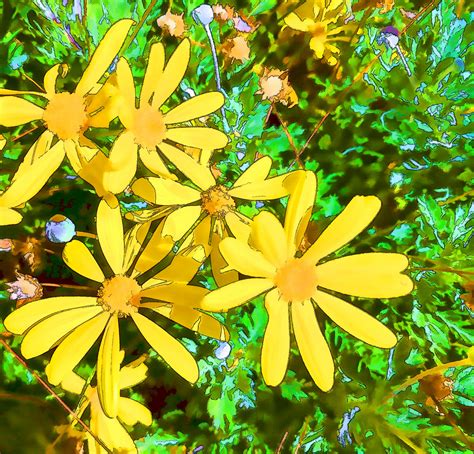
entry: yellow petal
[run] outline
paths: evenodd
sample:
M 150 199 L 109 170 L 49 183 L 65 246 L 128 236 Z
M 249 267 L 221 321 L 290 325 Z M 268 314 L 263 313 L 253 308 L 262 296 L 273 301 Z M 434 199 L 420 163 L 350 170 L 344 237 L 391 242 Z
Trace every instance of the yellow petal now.
M 132 317 L 138 328 L 147 341 L 156 352 L 180 375 L 187 380 L 192 383 L 196 382 L 199 377 L 199 371 L 197 363 L 189 352 L 179 341 L 174 338 L 163 329 L 147 318 L 138 313 L 132 313 Z
M 320 59 L 323 57 L 325 48 L 325 43 L 321 37 L 315 37 L 310 40 L 310 47 L 314 52 L 316 58 Z
M 182 205 L 194 202 L 200 200 L 200 192 L 194 189 L 177 182 L 157 177 L 149 177 L 136 180 L 131 187 L 135 194 L 150 202 L 160 205 Z
M 44 77 L 44 87 L 47 94 L 50 99 L 56 92 L 56 82 L 59 74 L 64 75 L 67 70 L 67 66 L 62 64 L 56 64 L 51 68 L 47 71 Z
M 22 168 L 20 174 L 15 176 L 11 185 L 7 188 L 5 192 L 0 195 L 0 206 L 7 207 L 15 207 L 29 200 L 39 192 L 46 183 L 50 177 L 59 166 L 64 158 L 64 152 L 60 143 L 54 146 L 40 158 L 36 159 L 29 169 Z
M 205 148 L 220 149 L 225 147 L 228 142 L 228 138 L 224 133 L 216 129 L 207 127 L 177 127 L 168 129 L 166 134 L 166 138 L 185 146 L 200 148 Z
M 314 172 L 306 171 L 300 173 L 296 172 L 287 180 L 290 186 L 294 183 L 288 203 L 286 211 L 284 228 L 286 233 L 288 243 L 296 250 L 298 249 L 310 218 L 316 194 L 316 178 Z
M 190 55 L 190 43 L 188 39 L 184 39 L 171 56 L 164 70 L 159 78 L 154 81 L 155 82 L 154 93 L 152 101 L 152 106 L 159 109 L 163 103 L 168 99 L 178 86 L 186 71 Z
M 32 166 L 34 166 L 38 158 L 42 157 L 45 153 L 49 151 L 55 134 L 46 129 L 34 143 L 30 148 L 24 157 L 22 162 L 18 168 L 13 178 L 12 182 L 24 173 L 32 171 Z M 59 150 L 61 145 L 58 145 Z
M 52 357 L 48 366 L 47 375 L 49 382 L 54 385 L 59 385 L 62 381 L 74 368 L 90 349 L 99 337 L 104 329 L 111 314 L 102 311 L 98 315 L 82 324 L 72 331 L 59 345 L 56 349 Z
M 143 356 L 138 359 L 132 362 L 121 368 L 119 375 L 119 385 L 120 389 L 130 388 L 142 382 L 146 379 L 148 368 L 143 362 L 144 358 Z
M 38 356 L 52 348 L 54 344 L 71 331 L 78 326 L 102 312 L 102 308 L 98 305 L 91 307 L 85 307 L 72 309 L 68 311 L 59 312 L 48 317 L 32 327 L 27 333 L 24 338 L 21 347 L 21 351 L 24 357 L 28 359 Z
M 251 228 L 251 244 L 262 253 L 265 258 L 276 267 L 281 266 L 289 257 L 287 244 L 284 230 L 280 222 L 273 214 L 268 211 L 261 211 L 254 219 Z
M 115 314 L 110 317 L 105 330 L 99 350 L 97 365 L 97 389 L 100 402 L 104 413 L 110 418 L 116 417 L 118 410 L 118 403 L 120 395 L 119 381 L 120 359 L 119 349 L 120 349 L 119 331 L 118 316 Z
M 19 213 L 9 208 L 2 207 L 0 206 L 0 226 L 10 225 L 17 224 L 22 221 L 22 215 Z M 0 199 L 0 204 L 1 206 L 1 197 Z
M 47 94 L 42 92 L 30 91 L 17 90 L 13 90 L 2 88 L 0 88 L 0 96 L 9 95 L 25 95 L 29 94 L 42 97 L 47 98 Z
M 67 243 L 63 250 L 62 257 L 68 267 L 81 275 L 97 282 L 103 282 L 105 279 L 104 274 L 89 250 L 83 243 L 77 240 L 72 240 L 71 242 Z
M 288 176 L 287 174 L 261 181 L 250 182 L 241 186 L 232 188 L 228 193 L 233 197 L 249 200 L 270 200 L 285 197 L 289 194 L 287 187 L 285 187 L 284 183 Z
M 118 418 L 124 423 L 130 426 L 134 426 L 139 422 L 147 426 L 151 425 L 152 421 L 152 416 L 150 410 L 142 404 L 134 400 L 125 397 L 121 397 L 119 400 Z
M 316 303 L 335 323 L 350 334 L 367 343 L 380 348 L 393 348 L 397 342 L 396 336 L 385 326 L 375 318 L 362 310 L 332 295 L 323 292 L 317 291 L 314 297 Z
M 5 328 L 10 332 L 16 334 L 23 334 L 27 329 L 41 320 L 56 313 L 82 307 L 97 306 L 96 297 L 67 297 L 63 296 L 44 299 L 36 301 L 26 304 L 8 315 L 4 322 Z
M 98 407 L 94 412 L 91 408 L 91 420 L 90 427 L 92 431 L 108 448 L 109 452 L 133 454 L 139 453 L 129 433 L 117 418 L 108 418 L 101 410 L 99 405 Z M 105 454 L 104 449 L 93 439 L 88 445 L 89 451 L 91 451 L 91 444 L 95 447 L 97 454 Z
M 272 386 L 278 386 L 282 381 L 286 372 L 289 358 L 290 348 L 289 313 L 288 303 L 280 298 L 279 291 L 275 289 L 266 294 L 265 303 L 265 307 L 268 313 L 269 320 L 265 331 L 262 348 L 261 359 L 261 364 L 263 377 L 267 385 Z
M 61 384 L 61 387 L 66 391 L 79 395 L 82 391 L 86 382 L 80 376 L 73 372 L 71 372 L 66 375 Z M 48 376 L 49 370 L 49 363 L 45 370 Z
M 205 190 L 216 184 L 216 182 L 211 172 L 207 166 L 204 166 L 195 161 L 191 156 L 171 145 L 162 142 L 159 147 L 163 154 L 185 175 L 202 190 Z
M 163 232 L 163 236 L 169 236 L 173 241 L 177 241 L 182 238 L 185 233 L 189 230 L 198 219 L 201 212 L 201 206 L 190 206 L 188 207 L 181 207 L 167 217 L 164 223 Z
M 355 196 L 346 207 L 331 223 L 322 233 L 309 249 L 305 252 L 304 257 L 316 263 L 322 258 L 339 249 L 350 241 L 360 233 L 367 227 L 377 214 L 381 207 L 381 201 L 375 196 Z
M 223 106 L 225 99 L 221 92 L 210 92 L 195 96 L 185 101 L 164 115 L 164 123 L 167 125 L 175 123 L 181 123 L 205 116 L 219 109 Z
M 137 224 L 135 225 L 127 231 L 124 237 L 124 271 L 127 272 L 135 259 L 136 256 L 140 250 L 143 243 L 150 228 L 151 224 L 150 222 L 147 222 L 143 224 Z
M 223 268 L 227 268 L 228 264 L 223 257 L 219 249 L 219 244 L 221 240 L 218 234 L 214 234 L 212 238 L 211 249 L 211 268 L 214 279 L 219 287 L 221 287 L 237 281 L 239 279 L 239 275 L 237 271 L 233 270 L 228 270 L 223 271 Z
M 250 227 L 252 220 L 241 214 L 236 212 L 230 212 L 226 214 L 225 219 L 226 224 L 232 234 L 241 241 L 247 243 L 251 232 L 251 227 Z
M 257 181 L 262 181 L 266 179 L 271 169 L 272 164 L 272 160 L 269 156 L 264 156 L 256 161 L 246 169 L 238 179 L 234 182 L 233 188 L 237 188 L 244 185 Z
M 4 96 L 0 98 L 0 125 L 8 127 L 23 125 L 32 121 L 41 119 L 43 115 L 44 110 L 40 107 L 24 99 L 12 96 Z
M 176 176 L 170 172 L 159 155 L 156 150 L 149 150 L 140 146 L 139 151 L 139 155 L 140 159 L 146 168 L 155 174 L 165 178 L 173 180 L 177 180 Z
M 165 58 L 165 53 L 163 44 L 161 42 L 152 44 L 148 58 L 148 62 L 140 95 L 140 104 L 142 107 L 150 102 L 151 97 L 159 86 L 157 83 L 162 76 L 164 68 Z
M 334 366 L 330 350 L 321 332 L 312 303 L 308 301 L 302 302 L 293 302 L 291 307 L 292 311 L 292 321 L 295 335 L 298 347 L 305 365 L 313 380 L 320 389 L 326 392 L 330 390 L 334 383 Z
M 205 296 L 201 302 L 200 307 L 201 309 L 213 312 L 223 312 L 246 303 L 261 294 L 275 286 L 271 280 L 262 278 L 251 278 L 232 283 L 213 291 Z
M 153 307 L 152 310 L 158 313 L 181 325 L 202 335 L 225 341 L 229 341 L 229 334 L 226 328 L 216 319 L 209 315 L 202 312 L 197 309 L 188 306 L 176 305 L 164 305 L 160 307 Z
M 388 298 L 401 296 L 409 294 L 414 287 L 410 277 L 399 273 L 408 267 L 408 259 L 403 254 L 387 253 L 367 253 L 348 256 L 332 260 L 316 267 L 318 286 L 330 289 L 345 294 L 362 297 L 381 298 Z
M 134 140 L 134 135 L 130 132 L 124 132 L 116 139 L 110 151 L 108 162 L 108 168 L 103 170 L 103 187 L 114 194 L 117 194 L 125 190 L 135 175 L 137 167 L 137 155 L 138 147 Z
M 119 89 L 118 96 L 120 96 L 121 104 L 125 109 L 135 109 L 135 85 L 132 72 L 127 60 L 122 57 L 118 60 L 116 72 L 117 84 Z
M 303 21 L 294 13 L 290 13 L 284 20 L 286 25 L 291 28 L 295 30 L 306 32 L 309 30 L 308 23 L 304 21 Z
M 156 275 L 156 278 L 167 281 L 171 281 L 175 283 L 188 283 L 195 275 L 202 264 L 204 259 L 202 248 L 200 245 L 192 247 L 180 251 L 173 259 L 170 265 Z
M 135 23 L 129 19 L 123 19 L 112 25 L 100 42 L 95 51 L 89 63 L 76 87 L 75 92 L 82 96 L 86 95 L 95 85 L 109 68 L 122 46 L 124 41 L 128 34 L 130 27 Z
M 262 253 L 252 248 L 247 244 L 234 238 L 224 238 L 220 243 L 219 248 L 224 258 L 229 265 L 229 267 L 236 270 L 240 273 L 248 276 L 257 277 L 263 277 L 272 278 L 276 272 L 275 266 L 270 263 L 264 256 Z
M 164 284 L 155 286 L 142 290 L 141 295 L 143 297 L 150 298 L 157 301 L 161 301 L 194 307 L 196 307 L 205 295 L 210 292 L 206 288 L 190 285 L 175 283 L 166 283 Z
M 103 199 L 99 204 L 97 215 L 97 232 L 100 245 L 105 257 L 115 274 L 121 274 L 123 270 L 124 252 L 124 236 L 122 220 L 120 212 L 120 205 L 112 209 Z

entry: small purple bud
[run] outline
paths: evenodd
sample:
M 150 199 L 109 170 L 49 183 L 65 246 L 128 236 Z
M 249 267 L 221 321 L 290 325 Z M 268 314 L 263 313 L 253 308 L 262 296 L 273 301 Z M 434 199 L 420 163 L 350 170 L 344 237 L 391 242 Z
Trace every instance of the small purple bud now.
M 73 222 L 69 219 L 62 215 L 54 215 L 46 224 L 45 234 L 49 241 L 56 243 L 66 243 L 72 240 L 72 239 L 76 234 L 75 226 Z
M 218 348 L 214 351 L 215 355 L 215 357 L 222 360 L 227 358 L 229 355 L 231 351 L 231 347 L 229 343 L 225 342 L 220 342 L 220 344 Z
M 392 26 L 386 26 L 382 31 L 383 33 L 390 34 L 394 35 L 398 37 L 399 36 L 399 32 L 398 29 Z
M 234 25 L 236 30 L 241 31 L 239 32 L 249 33 L 252 31 L 252 27 L 245 21 L 241 18 L 239 17 L 238 19 L 234 20 Z

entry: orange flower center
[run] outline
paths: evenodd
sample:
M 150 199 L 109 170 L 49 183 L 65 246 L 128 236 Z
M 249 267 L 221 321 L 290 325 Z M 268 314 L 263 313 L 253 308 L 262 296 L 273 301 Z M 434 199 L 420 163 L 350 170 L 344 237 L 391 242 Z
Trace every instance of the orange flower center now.
M 139 145 L 147 149 L 152 150 L 165 139 L 167 129 L 163 119 L 163 115 L 158 111 L 149 105 L 146 105 L 134 111 L 134 121 L 132 130 L 135 136 L 135 142 Z
M 203 210 L 207 211 L 209 215 L 214 216 L 221 218 L 225 217 L 228 212 L 233 211 L 235 207 L 235 203 L 232 197 L 228 193 L 227 189 L 221 185 L 216 185 L 205 191 L 201 193 L 201 205 Z
M 289 302 L 296 301 L 303 301 L 309 299 L 314 295 L 317 285 L 317 275 L 315 265 L 298 258 L 294 258 L 288 260 L 285 264 L 278 269 L 274 279 L 275 284 L 283 298 Z
M 140 297 L 141 288 L 134 278 L 118 275 L 104 281 L 98 291 L 97 301 L 102 306 L 104 310 L 113 313 L 117 313 L 119 317 L 125 317 L 129 315 L 133 312 L 137 312 L 140 303 L 141 295 Z
M 314 38 L 318 38 L 323 41 L 327 40 L 326 39 L 327 26 L 323 23 L 321 22 L 317 22 L 310 28 L 310 32 Z
M 79 134 L 87 128 L 88 122 L 88 118 L 83 97 L 75 93 L 64 92 L 55 94 L 46 106 L 43 116 L 43 120 L 49 130 L 62 140 L 73 139 L 77 138 Z

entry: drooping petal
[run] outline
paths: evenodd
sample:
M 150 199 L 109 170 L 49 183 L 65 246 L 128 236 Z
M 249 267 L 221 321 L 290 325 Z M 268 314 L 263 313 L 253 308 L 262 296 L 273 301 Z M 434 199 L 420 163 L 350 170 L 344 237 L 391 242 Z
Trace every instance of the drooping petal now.
M 195 96 L 185 101 L 165 114 L 164 118 L 164 122 L 166 125 L 176 123 L 181 123 L 205 116 L 221 108 L 225 100 L 221 92 L 210 92 Z
M 0 226 L 12 225 L 20 223 L 22 219 L 22 215 L 14 210 L 0 206 L 0 222 Z M 0 199 L 0 204 L 1 206 L 1 197 Z
M 319 37 L 312 37 L 310 41 L 310 46 L 311 50 L 313 50 L 316 57 L 316 58 L 320 59 L 323 57 L 325 48 L 325 42 L 323 38 Z
M 371 345 L 382 348 L 393 348 L 397 342 L 397 338 L 389 329 L 375 318 L 364 311 L 341 299 L 321 291 L 317 291 L 314 297 L 316 304 L 338 325 L 350 334 Z
M 97 306 L 96 297 L 82 297 L 78 296 L 72 297 L 60 296 L 62 297 L 56 297 L 38 300 L 24 305 L 7 316 L 4 321 L 4 326 L 9 332 L 22 335 L 29 328 L 43 319 L 59 312 L 66 311 L 77 308 L 82 308 L 90 306 Z
M 301 20 L 295 13 L 290 13 L 284 20 L 286 25 L 295 30 L 306 32 L 310 29 L 309 28 L 310 22 Z
M 235 238 L 224 238 L 220 243 L 219 248 L 224 258 L 231 268 L 236 270 L 242 274 L 249 276 L 270 278 L 274 276 L 276 271 L 275 266 L 266 259 L 262 253 L 254 249 L 247 244 Z
M 0 125 L 8 127 L 23 125 L 32 121 L 41 119 L 43 115 L 44 110 L 40 107 L 24 99 L 13 96 L 4 96 L 0 98 Z
M 309 171 L 303 172 L 295 172 L 287 181 L 289 187 L 293 186 L 286 210 L 284 227 L 287 239 L 287 243 L 297 250 L 300 244 L 309 221 L 311 214 L 316 194 L 316 178 L 314 173 Z
M 146 365 L 143 362 L 144 358 L 143 356 L 138 359 L 127 365 L 121 368 L 119 375 L 119 385 L 120 389 L 123 389 L 132 387 L 139 383 L 143 382 L 146 378 L 148 369 Z
M 381 201 L 375 196 L 355 196 L 346 207 L 331 223 L 322 233 L 309 249 L 305 252 L 304 257 L 317 263 L 322 258 L 339 249 L 353 239 L 366 228 L 375 217 L 381 208 Z
M 265 332 L 262 347 L 261 362 L 263 378 L 268 386 L 278 386 L 282 381 L 286 372 L 289 358 L 290 348 L 289 311 L 288 303 L 280 298 L 279 291 L 275 289 L 266 294 L 265 300 L 265 307 L 268 313 L 269 319 Z
M 98 305 L 91 307 L 83 307 L 57 313 L 50 316 L 35 325 L 26 333 L 21 346 L 21 351 L 24 357 L 28 359 L 38 356 L 52 348 L 55 343 L 75 328 L 90 319 L 102 312 L 102 308 Z
M 233 184 L 232 188 L 237 188 L 246 184 L 258 181 L 262 181 L 266 179 L 271 169 L 272 163 L 272 159 L 268 156 L 264 156 L 256 161 L 247 168 Z
M 186 71 L 190 56 L 190 43 L 188 39 L 184 39 L 171 56 L 164 70 L 159 78 L 155 80 L 154 94 L 152 101 L 152 107 L 156 108 L 160 108 L 163 103 L 167 100 L 176 89 L 181 81 Z
M 233 197 L 249 200 L 270 200 L 285 197 L 289 194 L 288 188 L 283 184 L 288 177 L 287 174 L 261 181 L 254 181 L 229 190 L 229 194 Z
M 97 215 L 97 232 L 100 245 L 105 257 L 115 274 L 121 274 L 123 270 L 124 252 L 124 237 L 123 226 L 119 205 L 112 209 L 103 199 L 99 204 Z
M 295 335 L 298 347 L 305 365 L 313 380 L 320 389 L 327 392 L 332 388 L 334 381 L 334 365 L 330 350 L 318 324 L 314 308 L 310 301 L 305 301 L 301 302 L 293 302 L 291 307 L 292 311 L 292 321 Z
M 134 426 L 139 422 L 145 425 L 151 425 L 152 421 L 152 415 L 149 409 L 142 404 L 134 400 L 122 396 L 119 400 L 118 417 L 122 422 L 130 426 Z
M 149 150 L 143 147 L 139 147 L 139 155 L 140 159 L 146 168 L 155 174 L 168 179 L 173 180 L 177 180 L 177 177 L 171 173 L 164 163 L 162 159 L 156 150 Z
M 59 344 L 54 353 L 48 366 L 47 375 L 49 382 L 54 385 L 59 385 L 67 374 L 71 372 L 74 368 L 90 349 L 102 333 L 109 318 L 110 314 L 106 312 L 102 312 L 95 317 L 82 324 L 75 329 Z
M 104 274 L 91 253 L 84 243 L 77 240 L 72 240 L 71 242 L 67 243 L 63 250 L 62 257 L 67 266 L 81 275 L 97 282 L 103 282 L 105 279 Z
M 141 293 L 142 297 L 150 298 L 157 301 L 161 301 L 178 304 L 191 307 L 197 307 L 202 298 L 210 291 L 205 288 L 192 285 L 173 283 L 164 283 L 166 284 L 145 288 Z
M 268 211 L 261 211 L 254 219 L 251 228 L 251 244 L 262 253 L 265 258 L 276 267 L 281 266 L 289 257 L 285 233 L 283 228 L 280 222 L 273 214 Z
M 205 296 L 201 302 L 200 307 L 201 309 L 213 312 L 223 312 L 246 303 L 262 293 L 263 293 L 275 286 L 271 280 L 262 278 L 251 278 L 232 283 L 213 291 Z
M 390 253 L 367 253 L 341 257 L 325 263 L 316 267 L 317 277 L 319 286 L 349 295 L 374 298 L 391 298 L 409 294 L 413 289 L 413 283 L 409 276 L 399 273 L 408 267 L 408 258 L 402 254 Z
M 177 182 L 156 177 L 148 177 L 136 180 L 132 185 L 132 191 L 137 195 L 150 202 L 160 205 L 182 205 L 194 202 L 200 200 L 200 192 L 192 188 Z
M 195 184 L 201 189 L 205 190 L 216 184 L 216 181 L 208 167 L 200 164 L 187 154 L 173 146 L 162 142 L 159 147 L 163 154 L 185 175 Z
M 75 92 L 82 96 L 86 95 L 95 85 L 109 68 L 122 46 L 124 41 L 128 34 L 130 28 L 135 22 L 129 19 L 123 19 L 112 25 L 100 42 L 95 51 L 89 63 L 76 87 Z
M 185 146 L 200 148 L 219 149 L 224 148 L 228 142 L 227 136 L 222 132 L 216 129 L 207 127 L 178 127 L 167 129 L 166 138 Z
M 162 76 L 164 68 L 165 58 L 165 52 L 163 44 L 160 42 L 151 45 L 148 58 L 148 62 L 140 95 L 140 104 L 142 107 L 150 102 L 150 98 L 155 92 L 159 86 L 157 83 Z
M 120 346 L 118 316 L 113 313 L 108 322 L 102 340 L 99 351 L 97 365 L 97 389 L 100 402 L 104 413 L 110 418 L 116 417 L 118 410 L 118 403 L 120 395 L 119 381 L 120 359 Z
M 132 317 L 138 328 L 147 341 L 156 352 L 180 375 L 187 380 L 192 383 L 196 382 L 199 377 L 199 371 L 198 366 L 195 360 L 186 348 L 177 340 L 160 327 L 146 317 L 138 313 L 132 313 Z
M 99 408 L 96 410 L 91 410 L 91 422 L 90 427 L 92 431 L 108 448 L 110 452 L 123 452 L 129 454 L 137 454 L 138 451 L 129 433 L 117 418 L 109 418 Z M 93 438 L 88 445 L 89 451 L 91 451 L 91 444 L 96 448 L 96 454 L 104 454 L 104 450 Z

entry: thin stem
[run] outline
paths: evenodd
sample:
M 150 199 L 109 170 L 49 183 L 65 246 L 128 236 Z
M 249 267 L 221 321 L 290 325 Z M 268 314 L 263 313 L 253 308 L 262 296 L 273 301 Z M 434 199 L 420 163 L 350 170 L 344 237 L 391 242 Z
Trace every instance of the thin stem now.
M 279 454 L 281 451 L 288 435 L 288 431 L 286 431 L 281 440 L 277 449 L 276 454 Z
M 35 85 L 40 91 L 44 93 L 45 91 L 43 87 L 42 87 L 29 76 L 23 71 L 21 71 L 21 75 L 24 77 L 29 81 Z
M 474 194 L 474 189 L 473 189 L 462 194 L 446 200 L 438 203 L 441 206 L 456 202 L 457 201 L 473 194 Z
M 97 235 L 92 233 L 79 231 L 76 231 L 76 236 L 81 237 L 85 237 L 95 239 L 97 239 Z
M 20 139 L 30 133 L 35 131 L 35 130 L 39 128 L 39 126 L 35 126 L 26 131 L 11 139 L 12 142 L 14 142 Z
M 276 115 L 280 123 L 295 154 L 295 161 L 297 161 L 300 168 L 303 168 L 303 165 L 299 157 L 298 150 L 290 133 L 284 121 L 277 110 L 277 109 L 274 103 L 273 104 L 272 102 L 271 107 L 272 112 Z

